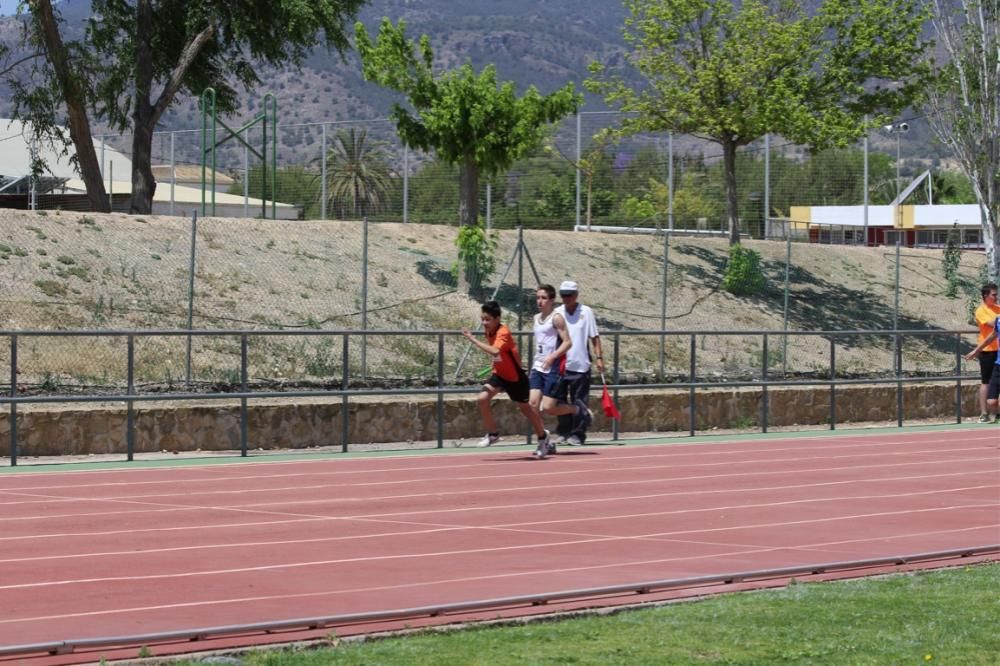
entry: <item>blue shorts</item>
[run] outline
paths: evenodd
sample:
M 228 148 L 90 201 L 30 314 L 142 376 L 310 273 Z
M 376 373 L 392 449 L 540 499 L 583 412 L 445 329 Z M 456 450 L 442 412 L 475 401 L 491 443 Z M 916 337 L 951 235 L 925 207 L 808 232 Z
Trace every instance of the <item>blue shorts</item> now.
M 552 398 L 556 397 L 556 393 L 562 376 L 558 372 L 552 371 L 544 373 L 532 368 L 529 377 L 529 385 L 532 390 L 540 390 L 543 396 Z

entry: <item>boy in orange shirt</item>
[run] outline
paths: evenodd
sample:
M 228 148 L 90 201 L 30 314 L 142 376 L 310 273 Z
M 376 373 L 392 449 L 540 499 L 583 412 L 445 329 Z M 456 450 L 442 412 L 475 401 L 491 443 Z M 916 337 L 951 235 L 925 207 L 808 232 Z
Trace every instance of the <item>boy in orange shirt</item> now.
M 998 304 L 998 289 L 995 283 L 984 284 L 981 290 L 982 304 L 977 308 L 974 317 L 979 330 L 977 343 L 982 343 L 994 330 L 994 323 L 1000 314 L 1000 304 Z M 987 402 L 987 393 L 992 374 L 997 363 L 998 343 L 995 339 L 990 343 L 986 344 L 979 355 L 981 382 L 979 394 L 980 412 L 979 423 L 990 423 L 990 417 Z
M 534 457 L 540 460 L 548 455 L 549 433 L 545 430 L 540 414 L 529 405 L 530 388 L 528 378 L 521 364 L 517 348 L 510 330 L 500 322 L 501 308 L 495 300 L 483 303 L 481 316 L 486 342 L 481 342 L 467 329 L 461 332 L 467 339 L 492 358 L 492 373 L 483 386 L 483 390 L 477 398 L 487 435 L 477 444 L 481 447 L 487 447 L 499 441 L 500 437 L 490 406 L 491 401 L 502 389 L 515 402 L 531 424 L 539 442 Z

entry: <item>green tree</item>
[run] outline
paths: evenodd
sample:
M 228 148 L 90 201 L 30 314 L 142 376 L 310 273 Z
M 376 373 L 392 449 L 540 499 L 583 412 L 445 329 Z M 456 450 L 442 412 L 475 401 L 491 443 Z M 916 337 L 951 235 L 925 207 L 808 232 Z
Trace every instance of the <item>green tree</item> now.
M 424 150 L 433 150 L 442 161 L 459 165 L 459 223 L 464 226 L 475 225 L 478 217 L 479 179 L 481 174 L 493 175 L 506 170 L 515 160 L 540 143 L 544 126 L 575 111 L 581 101 L 571 84 L 545 97 L 532 86 L 519 98 L 512 82 L 498 84 L 494 67 L 488 66 L 477 74 L 469 63 L 435 76 L 433 69 L 433 52 L 426 34 L 416 44 L 406 38 L 404 21 L 395 26 L 385 17 L 374 43 L 362 23 L 356 24 L 356 40 L 365 79 L 405 94 L 414 112 L 395 104 L 391 113 L 401 138 L 408 146 Z
M 328 204 L 341 218 L 352 214 L 356 218 L 379 211 L 383 208 L 391 179 L 384 142 L 370 141 L 366 129 L 339 129 L 334 138 L 334 144 L 328 153 L 326 183 Z
M 49 0 L 28 0 L 25 4 L 30 12 L 24 35 L 27 45 L 43 53 L 46 58 L 35 61 L 27 74 L 16 73 L 7 80 L 12 92 L 13 116 L 31 126 L 32 141 L 66 145 L 70 140 L 76 149 L 74 159 L 85 185 L 89 204 L 94 211 L 110 213 L 111 205 L 104 184 L 92 136 L 89 113 L 93 96 L 92 81 L 98 69 L 95 57 L 82 43 L 75 41 L 64 41 L 60 32 L 58 18 Z M 69 134 L 68 142 L 57 118 L 59 113 L 65 113 Z
M 632 50 L 627 59 L 645 80 L 642 89 L 633 89 L 619 74 L 593 62 L 587 88 L 603 95 L 608 103 L 634 115 L 623 120 L 618 132 L 671 131 L 699 135 L 719 144 L 723 152 L 726 204 L 731 244 L 740 242 L 735 151 L 770 132 L 815 149 L 849 143 L 862 135 L 867 128 L 897 114 L 915 98 L 929 71 L 921 59 L 927 43 L 920 36 L 925 17 L 920 0 L 825 0 L 814 16 L 808 16 L 799 0 L 624 0 L 631 16 L 625 20 L 624 38 Z M 896 81 L 894 87 L 877 85 L 884 80 Z
M 969 181 L 981 210 L 981 224 L 987 260 L 987 272 L 992 281 L 1000 280 L 1000 80 L 996 77 L 1000 66 L 1000 3 L 996 0 L 961 0 L 954 2 L 934 0 L 934 27 L 948 57 L 945 64 L 938 69 L 935 84 L 929 87 L 926 106 L 931 127 L 942 143 L 950 149 L 963 173 Z
M 103 188 L 90 137 L 88 110 L 118 129 L 132 132 L 132 213 L 150 213 L 155 186 L 151 165 L 153 132 L 161 116 L 182 90 L 198 95 L 208 86 L 216 88 L 218 108 L 224 112 L 236 109 L 237 86 L 251 87 L 259 83 L 258 65 L 299 65 L 315 45 L 322 44 L 342 52 L 349 46 L 345 23 L 354 18 L 365 0 L 134 0 L 93 0 L 85 36 L 79 43 L 63 44 L 59 30 L 60 19 L 48 0 L 27 0 L 33 18 L 28 35 L 29 41 L 45 44 L 48 66 L 37 71 L 40 78 L 20 88 L 19 104 L 15 106 L 19 118 L 27 120 L 40 113 L 49 120 L 45 126 L 54 128 L 58 102 L 64 103 L 83 178 L 92 202 Z M 33 89 L 39 83 L 56 94 L 42 97 Z

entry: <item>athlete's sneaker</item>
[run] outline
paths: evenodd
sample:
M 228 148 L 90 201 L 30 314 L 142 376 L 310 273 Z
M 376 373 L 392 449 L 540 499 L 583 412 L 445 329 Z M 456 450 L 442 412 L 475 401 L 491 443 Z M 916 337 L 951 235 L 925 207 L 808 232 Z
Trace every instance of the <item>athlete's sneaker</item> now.
M 991 421 L 990 415 L 986 413 L 982 413 L 978 419 L 978 423 L 990 423 Z M 1000 416 L 998 416 L 998 419 L 1000 419 Z
M 557 446 L 555 442 L 551 441 L 551 437 L 547 446 L 547 455 L 555 455 L 557 452 Z
M 566 443 L 570 446 L 582 446 L 583 442 L 581 438 L 575 434 L 571 434 L 567 439 Z
M 533 454 L 536 459 L 543 459 L 549 454 L 549 445 L 550 433 L 546 430 L 544 433 L 543 437 L 539 438 L 539 442 L 537 447 Z
M 477 444 L 478 447 L 489 447 L 502 439 L 498 435 L 490 434 L 486 434 Z

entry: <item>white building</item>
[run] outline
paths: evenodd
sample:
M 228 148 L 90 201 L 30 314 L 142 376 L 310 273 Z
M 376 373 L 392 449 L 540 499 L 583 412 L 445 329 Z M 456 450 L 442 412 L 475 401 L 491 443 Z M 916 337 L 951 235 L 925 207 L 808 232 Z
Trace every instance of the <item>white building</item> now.
M 37 145 L 38 157 L 46 164 L 46 172 L 33 182 L 31 177 L 32 151 L 29 142 L 30 133 L 21 121 L 0 118 L 0 207 L 31 208 L 31 193 L 34 189 L 37 208 L 87 209 L 89 205 L 84 195 L 86 191 L 84 184 L 68 155 L 62 155 L 47 145 Z M 153 214 L 187 216 L 196 211 L 201 212 L 202 196 L 199 166 L 196 180 L 189 169 L 181 173 L 179 168 L 171 180 L 171 169 L 168 165 L 152 167 L 158 182 L 153 201 Z M 131 189 L 132 162 L 122 153 L 95 139 L 95 149 L 100 162 L 106 190 L 111 197 L 113 210 L 127 210 Z M 215 217 L 261 217 L 263 206 L 267 217 L 271 217 L 271 202 L 263 202 L 259 199 L 225 193 L 234 180 L 227 176 L 216 173 Z M 299 219 L 300 207 L 284 203 L 275 203 L 274 212 L 277 219 Z M 212 194 L 210 190 L 205 192 L 206 212 L 211 215 Z

